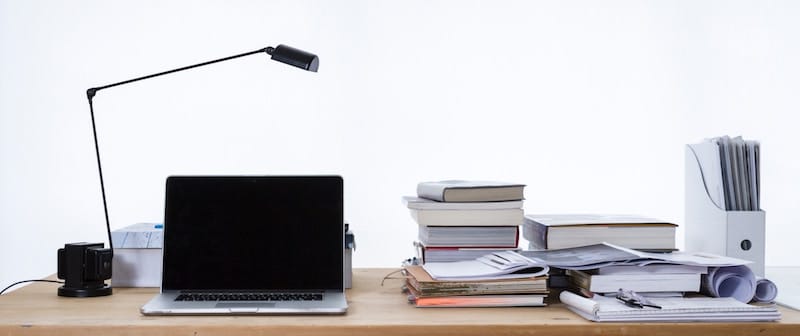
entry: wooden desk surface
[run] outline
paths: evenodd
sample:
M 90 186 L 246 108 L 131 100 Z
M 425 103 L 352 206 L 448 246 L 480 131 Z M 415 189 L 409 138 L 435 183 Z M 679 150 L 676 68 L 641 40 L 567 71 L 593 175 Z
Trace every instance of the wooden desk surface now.
M 113 296 L 82 299 L 57 297 L 56 292 L 57 284 L 35 283 L 0 297 L 0 335 L 132 335 L 137 334 L 160 335 L 602 335 L 800 335 L 800 312 L 782 308 L 782 322 L 762 323 L 595 323 L 587 321 L 558 304 L 547 307 L 523 308 L 439 308 L 422 309 L 411 306 L 400 292 L 401 280 L 387 280 L 384 286 L 380 286 L 381 278 L 392 270 L 386 269 L 355 269 L 353 279 L 355 289 L 348 291 L 349 311 L 344 316 L 142 316 L 138 309 L 158 291 L 154 288 L 115 288 Z

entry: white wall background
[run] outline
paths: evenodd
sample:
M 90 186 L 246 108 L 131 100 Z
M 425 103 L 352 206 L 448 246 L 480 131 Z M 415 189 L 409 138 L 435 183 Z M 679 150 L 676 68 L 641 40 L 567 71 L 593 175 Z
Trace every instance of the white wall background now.
M 163 180 L 169 174 L 277 174 L 336 173 L 345 176 L 346 215 L 355 229 L 358 244 L 354 267 L 393 267 L 412 254 L 416 228 L 399 198 L 414 193 L 418 181 L 457 178 L 509 180 L 526 183 L 526 212 L 571 212 L 638 213 L 683 223 L 683 144 L 726 133 L 762 141 L 763 207 L 767 212 L 767 265 L 797 265 L 797 191 L 800 186 L 797 128 L 800 82 L 800 3 L 791 1 L 68 1 L 0 1 L 0 287 L 17 280 L 42 277 L 55 272 L 56 249 L 71 241 L 106 241 L 85 90 L 91 87 L 282 43 L 315 52 L 321 59 L 319 74 L 304 72 L 254 56 L 100 92 L 95 101 L 112 228 L 163 218 Z

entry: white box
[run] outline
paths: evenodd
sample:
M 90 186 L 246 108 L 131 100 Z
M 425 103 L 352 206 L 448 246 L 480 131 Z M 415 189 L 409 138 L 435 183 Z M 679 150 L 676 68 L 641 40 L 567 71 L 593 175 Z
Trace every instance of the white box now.
M 765 251 L 765 214 L 764 210 L 754 211 L 727 211 L 713 202 L 706 181 L 710 181 L 711 176 L 703 177 L 700 154 L 695 152 L 692 147 L 687 145 L 685 159 L 685 245 L 687 251 L 696 251 L 705 252 L 748 260 L 754 262 L 748 265 L 756 275 L 764 277 Z
M 139 223 L 111 232 L 114 245 L 114 255 L 112 265 L 112 287 L 160 287 L 161 281 L 163 234 L 163 225 L 151 223 Z

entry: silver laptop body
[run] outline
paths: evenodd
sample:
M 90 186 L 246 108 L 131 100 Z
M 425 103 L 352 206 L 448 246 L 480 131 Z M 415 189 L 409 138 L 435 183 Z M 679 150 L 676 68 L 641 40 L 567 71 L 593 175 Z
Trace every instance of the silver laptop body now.
M 347 309 L 344 287 L 344 253 L 343 182 L 340 176 L 180 176 L 167 178 L 165 210 L 162 283 L 160 293 L 142 307 L 141 312 L 146 315 L 264 314 L 344 314 Z

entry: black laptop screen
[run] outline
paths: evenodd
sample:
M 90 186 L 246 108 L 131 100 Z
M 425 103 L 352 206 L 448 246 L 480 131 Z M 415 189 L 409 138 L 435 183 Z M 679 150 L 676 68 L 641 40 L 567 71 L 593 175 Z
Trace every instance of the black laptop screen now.
M 164 290 L 188 289 L 305 290 L 343 289 L 343 182 L 340 176 L 195 177 L 168 177 L 166 185 L 165 228 L 162 286 Z

